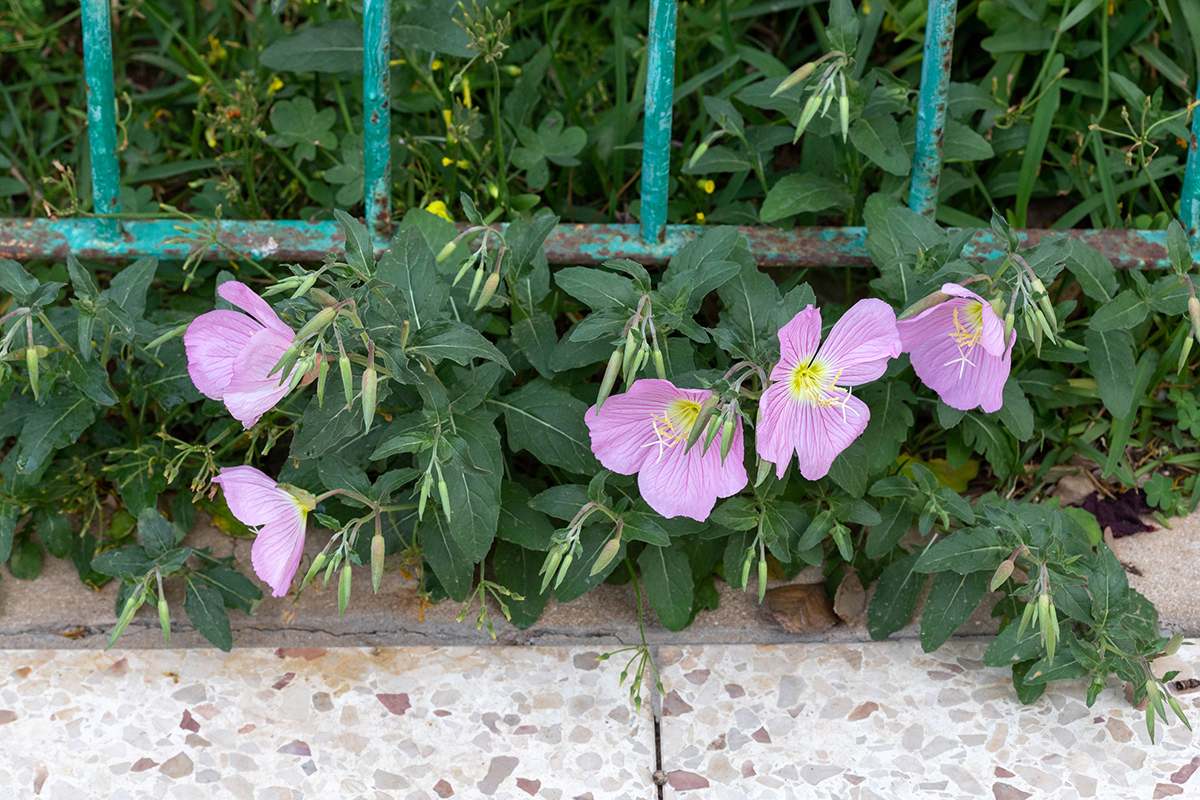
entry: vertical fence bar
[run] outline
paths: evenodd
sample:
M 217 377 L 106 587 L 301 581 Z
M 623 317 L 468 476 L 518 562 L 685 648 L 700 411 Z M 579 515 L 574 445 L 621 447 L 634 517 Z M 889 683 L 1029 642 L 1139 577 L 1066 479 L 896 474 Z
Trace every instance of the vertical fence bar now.
M 1189 237 L 1195 238 L 1200 235 L 1200 105 L 1193 110 L 1193 117 L 1180 205 L 1180 221 Z M 1200 86 L 1198 86 L 1197 98 L 1200 102 Z
M 938 191 L 942 161 L 942 149 L 954 32 L 957 0 L 929 0 L 921 76 L 914 158 L 908 207 L 921 214 L 931 217 L 936 212 Z
M 120 213 L 119 182 L 120 178 L 117 154 L 117 136 L 110 8 L 109 0 L 81 0 L 91 172 L 94 212 L 100 214 Z M 114 239 L 119 231 L 119 222 L 115 220 L 98 220 L 100 238 Z
M 377 239 L 386 240 L 389 236 L 391 210 L 390 113 L 390 0 L 364 0 L 364 53 L 363 86 L 364 113 L 365 198 L 367 224 Z
M 676 0 L 650 0 L 648 56 L 641 187 L 641 228 L 643 240 L 651 245 L 664 242 L 667 213 L 667 195 L 670 173 L 670 156 L 675 54 L 676 50 Z

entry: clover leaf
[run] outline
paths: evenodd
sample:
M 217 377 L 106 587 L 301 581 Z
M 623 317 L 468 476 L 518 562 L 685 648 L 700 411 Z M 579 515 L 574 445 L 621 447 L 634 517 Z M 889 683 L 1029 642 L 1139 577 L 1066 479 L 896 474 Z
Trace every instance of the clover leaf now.
M 526 179 L 530 187 L 536 190 L 544 188 L 549 181 L 548 161 L 559 166 L 577 166 L 580 162 L 576 157 L 587 144 L 587 134 L 583 129 L 575 126 L 566 127 L 562 115 L 550 114 L 543 121 L 536 132 L 525 126 L 518 127 L 517 134 L 522 146 L 516 148 L 512 157 L 514 165 L 526 172 Z
M 292 100 L 284 100 L 276 103 L 271 110 L 270 117 L 275 133 L 266 137 L 266 141 L 273 146 L 285 148 L 295 147 L 295 155 L 298 161 L 312 160 L 315 156 L 317 147 L 332 149 L 338 146 L 338 137 L 331 130 L 336 120 L 336 112 L 331 108 L 324 109 L 318 113 L 312 101 L 306 97 L 298 97 Z

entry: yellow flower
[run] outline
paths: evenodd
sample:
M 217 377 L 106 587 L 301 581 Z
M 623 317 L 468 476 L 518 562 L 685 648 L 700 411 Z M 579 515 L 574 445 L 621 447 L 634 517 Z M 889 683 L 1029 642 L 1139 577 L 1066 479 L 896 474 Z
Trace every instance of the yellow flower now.
M 430 203 L 425 207 L 425 210 L 442 218 L 449 222 L 453 222 L 453 218 L 451 217 L 445 204 L 443 201 L 438 200 Z
M 699 181 L 699 187 L 707 194 L 712 194 L 715 190 L 715 182 L 711 179 Z
M 696 222 L 699 224 L 704 224 L 706 218 L 704 212 L 697 212 L 696 217 Z
M 208 40 L 210 47 L 210 52 L 205 59 L 209 64 L 213 64 L 223 59 L 227 56 L 227 51 L 219 40 L 216 37 L 209 35 Z
M 446 157 L 442 157 L 442 164 L 445 168 L 445 166 L 449 166 L 454 163 L 452 158 Z
M 431 64 L 431 71 L 436 71 L 442 68 L 443 62 L 439 59 L 435 59 Z
M 451 109 L 443 109 L 443 115 L 445 123 L 448 128 L 452 126 L 453 122 L 453 117 Z
M 472 102 L 469 79 L 468 77 L 464 75 L 462 81 L 462 93 L 464 106 L 468 109 L 472 109 Z
M 277 76 L 272 79 L 272 80 L 268 87 L 267 92 L 269 94 L 273 94 L 281 90 L 284 86 L 282 80 Z

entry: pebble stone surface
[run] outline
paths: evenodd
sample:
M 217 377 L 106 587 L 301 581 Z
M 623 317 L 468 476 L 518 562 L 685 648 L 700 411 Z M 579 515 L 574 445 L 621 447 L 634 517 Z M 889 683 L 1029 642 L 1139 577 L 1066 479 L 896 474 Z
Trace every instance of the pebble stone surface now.
M 646 706 L 639 718 L 618 682 L 619 668 L 596 663 L 596 652 L 575 648 L 451 648 L 240 649 L 226 655 L 214 650 L 70 651 L 0 650 L 0 798 L 65 800 L 171 798 L 433 800 L 441 798 L 511 798 L 644 800 L 658 794 L 653 784 L 654 728 Z
M 985 667 L 980 662 L 987 643 L 961 638 L 928 655 L 914 641 L 850 644 L 661 647 L 658 653 L 666 695 L 662 703 L 661 739 L 668 800 L 733 800 L 945 798 L 1141 800 L 1200 797 L 1200 731 L 1194 735 L 1177 720 L 1156 729 L 1156 743 L 1150 743 L 1143 714 L 1124 701 L 1120 687 L 1106 689 L 1090 710 L 1085 703 L 1086 682 L 1055 683 L 1034 705 L 1022 706 L 1016 699 L 1008 671 Z M 1181 671 L 1192 675 L 1200 665 L 1200 646 L 1181 648 Z M 1200 721 L 1200 692 L 1178 697 L 1193 725 Z
M 656 742 L 648 705 L 637 715 L 619 681 L 623 658 L 597 663 L 595 647 L 242 648 L 227 655 L 210 649 L 96 651 L 0 650 L 0 800 L 174 798 L 432 800 L 449 797 L 566 800 L 657 800 Z M 668 800 L 772 800 L 832 798 L 1144 799 L 1200 798 L 1200 741 L 1176 721 L 1150 743 L 1141 713 L 1125 703 L 1119 688 L 1106 690 L 1090 710 L 1084 705 L 1084 683 L 1056 684 L 1031 707 L 1018 704 L 1007 672 L 981 666 L 984 641 L 958 638 L 931 655 L 912 642 L 770 645 L 666 645 L 655 648 L 666 693 L 661 699 L 662 797 Z M 1185 646 L 1175 659 L 1185 678 L 1200 671 L 1200 646 Z M 1192 721 L 1200 721 L 1200 692 L 1179 696 Z

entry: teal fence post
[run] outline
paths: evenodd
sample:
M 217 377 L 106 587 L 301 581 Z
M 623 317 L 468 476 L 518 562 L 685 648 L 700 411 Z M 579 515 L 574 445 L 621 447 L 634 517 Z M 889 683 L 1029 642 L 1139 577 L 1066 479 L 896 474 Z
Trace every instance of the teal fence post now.
M 1188 150 L 1180 204 L 1180 221 L 1189 237 L 1193 239 L 1193 250 L 1198 249 L 1196 239 L 1200 234 L 1200 105 L 1193 110 L 1191 134 Z M 1200 103 L 1200 86 L 1198 86 L 1197 99 Z
M 120 212 L 119 184 L 120 180 L 116 143 L 117 137 L 110 9 L 109 0 L 81 0 L 90 157 L 94 212 L 98 214 L 116 214 Z M 117 238 L 120 228 L 118 219 L 97 220 L 100 237 L 106 239 Z
M 667 198 L 670 175 L 670 156 L 675 54 L 676 50 L 676 0 L 651 0 L 649 22 L 648 63 L 647 69 L 640 208 L 642 239 L 649 244 L 658 244 L 664 241 L 667 216 Z
M 364 26 L 364 63 L 363 76 L 365 187 L 366 222 L 378 240 L 386 241 L 390 234 L 391 200 L 391 161 L 390 134 L 391 130 L 390 83 L 390 0 L 363 0 Z
M 942 141 L 944 132 L 957 0 L 929 0 L 923 55 L 914 155 L 909 202 L 910 209 L 926 216 L 932 216 L 936 213 L 939 181 L 942 164 Z

